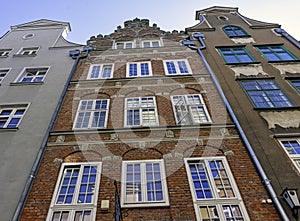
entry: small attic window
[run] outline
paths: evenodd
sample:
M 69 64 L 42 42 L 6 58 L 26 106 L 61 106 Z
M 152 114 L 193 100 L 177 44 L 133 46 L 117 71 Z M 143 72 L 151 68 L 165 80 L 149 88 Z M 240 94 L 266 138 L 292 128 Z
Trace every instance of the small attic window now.
M 218 16 L 218 19 L 222 21 L 227 21 L 228 19 L 228 17 L 221 15 L 223 16 Z
M 28 33 L 30 34 L 25 34 L 23 37 L 24 40 L 30 39 L 34 37 L 34 34 L 32 33 Z

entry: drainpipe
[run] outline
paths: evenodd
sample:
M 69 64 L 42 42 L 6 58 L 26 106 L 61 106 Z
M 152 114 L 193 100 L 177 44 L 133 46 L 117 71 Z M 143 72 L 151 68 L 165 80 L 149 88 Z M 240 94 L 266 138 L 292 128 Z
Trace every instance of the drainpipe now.
M 275 192 L 259 161 L 243 130 L 230 105 L 226 97 L 223 92 L 219 83 L 214 73 L 210 67 L 206 59 L 201 50 L 202 49 L 206 49 L 206 47 L 205 43 L 203 39 L 204 35 L 202 34 L 194 34 L 193 36 L 198 39 L 201 45 L 200 47 L 193 46 L 192 42 L 190 41 L 183 41 L 183 44 L 187 46 L 192 49 L 196 49 L 205 65 L 223 101 L 238 130 L 243 141 L 247 149 L 249 154 L 255 165 L 255 166 L 259 173 L 269 193 L 271 198 L 275 205 L 283 221 L 289 221 L 289 219 L 283 209 Z
M 276 31 L 275 32 L 278 34 L 280 34 L 289 41 L 295 46 L 299 49 L 300 49 L 300 43 L 287 33 L 284 29 L 278 28 L 274 30 Z
M 68 88 L 68 86 L 75 72 L 75 71 L 80 59 L 85 58 L 90 54 L 88 53 L 94 49 L 90 46 L 85 46 L 82 52 L 79 50 L 73 50 L 69 52 L 69 56 L 76 60 L 75 61 L 72 68 L 67 80 L 65 84 L 62 92 L 53 114 L 50 122 L 46 132 L 44 136 L 39 150 L 34 163 L 30 172 L 29 177 L 28 177 L 24 188 L 13 216 L 12 221 L 19 221 L 21 213 L 23 209 L 30 190 L 36 175 L 38 169 L 42 159 L 50 133 L 52 130 L 54 126 L 55 121 L 64 99 Z

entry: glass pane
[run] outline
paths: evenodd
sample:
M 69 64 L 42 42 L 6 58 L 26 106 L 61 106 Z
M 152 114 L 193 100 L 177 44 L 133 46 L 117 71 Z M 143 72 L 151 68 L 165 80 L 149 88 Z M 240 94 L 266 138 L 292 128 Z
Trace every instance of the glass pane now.
M 220 220 L 217 210 L 216 206 L 201 206 L 199 207 L 200 211 L 201 220 L 206 221 L 216 221 Z
M 90 78 L 98 78 L 99 76 L 99 74 L 101 66 L 100 65 L 98 66 L 93 66 L 92 69 L 91 73 Z

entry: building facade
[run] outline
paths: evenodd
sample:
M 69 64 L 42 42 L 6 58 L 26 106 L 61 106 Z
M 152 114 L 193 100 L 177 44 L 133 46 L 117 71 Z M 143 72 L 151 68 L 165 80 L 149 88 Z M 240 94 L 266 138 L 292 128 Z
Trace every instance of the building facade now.
M 6 221 L 12 220 L 19 201 L 22 198 L 24 186 L 26 186 L 34 175 L 31 171 L 49 126 L 57 104 L 69 75 L 74 62 L 68 55 L 69 50 L 82 47 L 80 45 L 68 42 L 64 38 L 70 30 L 70 23 L 45 20 L 44 19 L 10 27 L 12 29 L 0 38 L 0 141 L 1 139 L 0 148 L 1 152 L 0 159 L 0 206 L 1 220 Z
M 53 129 L 50 134 L 47 145 L 20 220 L 63 221 L 114 220 L 167 220 L 281 220 L 279 215 L 267 192 L 235 125 L 230 116 L 205 64 L 200 58 L 197 51 L 184 45 L 185 39 L 190 36 L 183 32 L 167 32 L 162 30 L 155 24 L 149 26 L 149 20 L 136 18 L 125 22 L 123 27 L 119 26 L 111 35 L 92 37 L 87 43 L 95 48 L 85 57 L 79 58 L 77 67 L 70 83 Z
M 278 24 L 263 22 L 248 18 L 240 14 L 237 8 L 223 7 L 212 7 L 196 12 L 196 19 L 200 21 L 196 26 L 187 29 L 191 37 L 201 48 L 201 52 L 213 71 L 222 89 L 262 166 L 290 220 L 294 220 L 292 210 L 285 201 L 282 192 L 286 189 L 297 189 L 300 185 L 300 128 L 300 113 L 299 109 L 300 101 L 300 92 L 299 88 L 300 82 L 300 47 L 298 42 L 281 28 Z

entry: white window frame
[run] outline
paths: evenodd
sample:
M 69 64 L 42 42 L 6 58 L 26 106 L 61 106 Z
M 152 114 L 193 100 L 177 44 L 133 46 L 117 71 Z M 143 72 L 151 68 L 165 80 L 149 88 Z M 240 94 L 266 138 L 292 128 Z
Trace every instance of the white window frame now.
M 148 97 L 136 97 L 126 98 L 125 101 L 125 108 L 124 119 L 125 117 L 124 127 L 140 127 L 145 126 L 150 127 L 155 126 L 159 126 L 158 112 L 157 108 L 156 99 L 154 96 L 150 96 Z M 127 111 L 130 110 L 138 110 L 139 114 L 139 120 L 140 124 L 138 125 L 128 125 L 127 122 Z M 150 125 L 145 122 L 144 123 L 143 114 L 142 116 L 143 109 L 147 109 L 149 108 L 153 108 L 154 110 L 155 124 Z M 138 106 L 133 107 L 135 108 L 128 107 L 128 100 L 131 99 L 138 99 Z M 150 99 L 148 98 L 153 99 L 153 106 L 143 106 L 142 104 L 142 100 L 145 99 Z
M 75 213 L 81 211 L 91 211 L 92 215 L 91 216 L 91 220 L 95 220 L 96 216 L 97 205 L 99 189 L 101 176 L 102 162 L 81 162 L 79 163 L 63 163 L 61 166 L 58 178 L 56 184 L 54 192 L 52 198 L 46 221 L 52 221 L 54 213 L 62 211 L 63 212 L 69 212 L 69 216 L 67 221 L 74 221 Z M 79 169 L 78 182 L 76 182 L 75 190 L 73 196 L 73 202 L 69 204 L 65 203 L 56 203 L 59 193 L 60 189 L 60 185 L 64 177 L 65 168 L 74 168 L 76 167 L 80 168 Z M 84 166 L 93 166 L 97 167 L 97 170 L 95 183 L 92 201 L 91 203 L 79 203 L 75 202 L 79 195 L 79 190 Z
M 279 142 L 281 146 L 284 150 L 287 155 L 289 156 L 290 160 L 291 160 L 298 171 L 300 174 L 300 154 L 291 154 L 283 144 L 282 142 L 285 141 L 296 141 L 300 146 L 300 137 L 293 137 L 295 138 L 290 138 L 278 139 Z
M 142 48 L 155 48 L 162 47 L 162 44 L 161 39 L 156 39 L 148 40 L 144 39 L 146 40 L 142 40 L 141 45 Z M 153 43 L 156 42 L 158 43 L 158 46 L 153 46 Z M 145 47 L 145 43 L 149 43 L 149 47 Z
M 109 109 L 110 100 L 108 99 L 92 99 L 88 100 L 80 100 L 77 110 L 77 111 L 73 126 L 73 130 L 89 129 L 106 128 L 108 119 Z M 94 127 L 92 126 L 94 118 L 94 113 L 97 112 L 105 112 L 105 117 L 104 126 L 102 127 Z M 86 127 L 76 127 L 76 126 L 80 113 L 90 113 L 88 124 L 88 126 Z M 95 109 L 96 107 L 96 102 L 98 101 L 102 101 L 100 102 L 107 101 L 106 109 L 102 109 L 101 106 L 99 109 Z M 92 107 L 89 109 L 82 110 L 80 109 L 83 102 L 92 102 Z
M 25 48 L 21 48 L 19 52 L 18 51 L 17 55 L 29 56 L 33 56 L 37 55 L 39 48 L 40 47 L 25 47 L 27 48 L 23 47 Z
M 29 106 L 29 104 L 0 104 L 0 120 L 1 122 L 5 122 L 2 128 L 0 129 L 18 129 L 18 125 L 19 126 L 27 111 Z M 19 120 L 15 127 L 9 127 L 11 119 L 12 120 L 14 119 L 19 119 Z M 2 115 L 3 111 L 11 111 L 10 114 L 8 114 Z M 22 114 L 18 114 L 17 112 L 21 110 L 24 110 Z
M 13 49 L 0 49 L 0 58 L 3 57 L 8 57 L 10 53 L 12 50 Z
M 110 63 L 108 64 L 94 64 L 90 66 L 88 75 L 87 79 L 108 79 L 113 77 L 113 75 L 114 65 Z M 106 67 L 108 67 L 108 65 L 111 69 L 110 76 L 108 77 L 104 77 L 103 75 Z M 99 70 L 97 74 L 98 75 L 97 77 L 93 77 L 93 71 L 94 67 L 99 67 Z
M 191 68 L 187 59 L 178 59 L 174 60 L 164 60 L 163 62 L 164 68 L 166 75 L 170 76 L 181 75 L 191 75 L 192 73 L 192 72 Z M 187 69 L 187 73 L 181 73 L 178 62 L 184 62 L 186 66 Z M 176 73 L 169 73 L 168 67 L 167 63 L 169 62 L 171 62 L 175 65 L 174 66 Z
M 151 62 L 149 61 L 146 61 L 142 62 L 131 62 L 127 63 L 126 68 L 126 77 L 147 77 L 152 76 L 152 71 Z M 130 76 L 130 65 L 132 64 L 136 64 L 137 66 L 137 75 L 135 76 Z M 141 65 L 143 64 L 148 64 L 148 69 L 149 75 L 142 75 Z
M 219 220 L 226 220 L 222 207 L 225 206 L 238 206 L 244 220 L 245 221 L 250 221 L 250 219 L 247 212 L 241 196 L 228 163 L 225 157 L 202 157 L 200 158 L 185 158 L 184 161 L 187 173 L 190 189 L 192 196 L 197 220 L 199 221 L 203 219 L 200 212 L 200 207 L 214 207 L 217 211 L 219 216 Z M 205 164 L 203 166 L 205 170 L 208 182 L 211 190 L 212 198 L 207 198 L 199 199 L 197 198 L 193 180 L 192 177 L 189 164 L 194 162 L 199 163 Z M 217 193 L 221 190 L 218 190 L 214 180 L 213 174 L 211 170 L 206 168 L 210 168 L 209 163 L 211 161 L 221 161 L 224 166 L 229 182 L 234 194 L 234 197 L 219 197 Z M 225 188 L 225 186 L 222 187 Z
M 25 83 L 34 84 L 40 84 L 44 82 L 47 75 L 49 71 L 50 67 L 46 67 L 47 66 L 43 67 L 25 67 L 21 72 L 14 82 L 14 83 L 27 84 Z M 32 77 L 32 81 L 23 81 L 26 77 L 26 75 L 29 79 L 31 76 L 27 76 L 28 71 L 38 71 L 38 73 L 42 73 L 45 72 L 45 74 L 41 75 L 37 74 Z M 38 81 L 33 81 L 37 78 L 42 78 L 42 80 Z
M 0 80 L 0 85 L 4 79 L 8 74 L 11 69 L 10 68 L 6 68 L 4 69 L 0 69 Z M 1 76 L 1 75 L 5 75 L 3 76 Z
M 136 48 L 136 45 L 135 40 L 131 40 L 133 41 L 115 41 L 113 47 L 113 49 L 121 49 L 119 50 L 126 49 L 131 49 Z M 118 48 L 119 43 L 120 44 L 123 44 L 123 47 L 122 48 Z M 128 45 L 130 44 L 133 46 L 131 47 L 126 46 Z
M 122 164 L 122 175 L 121 180 L 122 178 L 121 191 L 121 207 L 123 208 L 140 207 L 151 207 L 168 206 L 169 204 L 169 199 L 167 186 L 165 168 L 163 159 L 159 159 L 161 160 L 145 160 L 123 161 Z M 126 202 L 125 197 L 126 199 L 126 181 L 127 175 L 126 173 L 128 164 L 136 164 L 140 165 L 141 173 L 141 194 L 142 200 L 140 201 L 130 202 Z M 149 201 L 146 199 L 147 195 L 147 190 L 146 169 L 146 164 L 152 164 L 154 163 L 158 163 L 160 168 L 160 174 L 161 178 L 160 180 L 162 187 L 162 189 L 163 199 L 159 201 Z
M 200 124 L 209 124 L 212 122 L 208 111 L 202 96 L 201 94 L 189 94 L 185 95 L 175 95 L 171 96 L 173 111 L 177 125 L 183 125 Z M 198 123 L 200 122 L 195 122 L 193 115 L 192 107 L 193 108 L 198 108 L 202 109 L 204 114 L 207 119 L 207 121 Z M 190 96 L 198 96 L 200 99 L 200 104 L 193 103 L 189 103 L 188 98 Z M 176 107 L 180 108 L 183 107 L 184 107 L 185 110 L 181 110 L 181 112 L 182 112 L 186 111 L 185 115 L 182 119 L 178 119 L 178 116 Z M 175 97 L 177 97 L 180 96 L 184 99 L 181 99 L 181 105 L 177 103 L 179 102 L 179 101 L 175 103 L 174 98 Z M 190 123 L 184 123 L 182 124 L 181 121 L 187 116 Z

